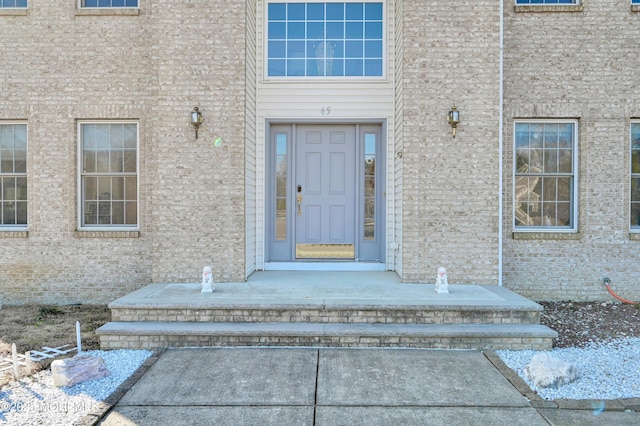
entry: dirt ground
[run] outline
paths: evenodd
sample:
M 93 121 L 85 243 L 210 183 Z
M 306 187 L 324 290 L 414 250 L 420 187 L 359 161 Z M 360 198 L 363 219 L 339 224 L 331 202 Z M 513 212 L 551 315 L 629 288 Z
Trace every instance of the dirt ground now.
M 80 323 L 83 350 L 90 350 L 99 349 L 99 340 L 94 331 L 99 327 L 110 321 L 110 312 L 106 305 L 80 305 L 58 306 L 26 305 L 24 306 L 3 306 L 0 310 L 0 353 L 10 353 L 10 344 L 15 343 L 19 354 L 31 350 L 40 350 L 43 346 L 56 347 L 68 344 L 76 347 L 76 320 Z

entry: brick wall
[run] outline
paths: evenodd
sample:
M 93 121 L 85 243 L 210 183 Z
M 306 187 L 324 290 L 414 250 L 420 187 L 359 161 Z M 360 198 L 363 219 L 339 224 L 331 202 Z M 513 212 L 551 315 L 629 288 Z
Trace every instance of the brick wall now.
M 0 16 L 3 38 L 0 48 L 0 120 L 22 120 L 28 124 L 28 232 L 0 232 L 0 286 L 4 303 L 104 303 L 155 280 L 199 281 L 202 265 L 212 264 L 216 281 L 241 280 L 244 276 L 244 58 L 245 14 L 243 1 L 196 1 L 177 3 L 141 0 L 139 12 L 84 13 L 76 10 L 76 0 L 32 1 L 26 13 Z M 139 123 L 140 232 L 77 232 L 77 119 L 133 119 Z M 206 118 L 197 141 L 189 121 L 189 112 L 197 104 Z
M 403 70 L 402 97 L 403 109 L 402 138 L 402 277 L 404 281 L 434 282 L 437 268 L 444 265 L 449 271 L 449 283 L 498 284 L 498 252 L 497 231 L 498 227 L 499 153 L 498 149 L 499 111 L 499 3 L 495 1 L 452 1 L 439 0 L 429 2 L 407 1 L 403 2 L 402 43 Z M 462 119 L 454 139 L 447 120 L 447 113 L 455 102 Z
M 639 13 L 631 11 L 629 0 L 591 0 L 582 2 L 582 7 L 551 8 L 547 13 L 523 10 L 517 13 L 513 5 L 505 6 L 505 119 L 504 134 L 505 148 L 504 285 L 535 299 L 611 299 L 601 281 L 602 276 L 609 276 L 616 291 L 628 298 L 640 298 L 640 288 L 637 277 L 640 272 L 638 257 L 640 242 L 629 236 L 629 118 L 640 116 L 640 88 L 635 61 L 637 57 Z M 575 118 L 579 120 L 578 158 L 578 234 L 571 236 L 551 234 L 512 236 L 513 226 L 513 121 L 517 118 Z

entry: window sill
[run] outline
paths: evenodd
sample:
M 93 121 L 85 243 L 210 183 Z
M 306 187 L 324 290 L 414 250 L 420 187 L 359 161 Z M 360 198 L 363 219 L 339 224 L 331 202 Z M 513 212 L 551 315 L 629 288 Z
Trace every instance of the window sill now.
M 629 240 L 632 241 L 640 241 L 640 233 L 638 232 L 632 232 L 630 233 L 629 234 Z
M 582 237 L 579 233 L 573 232 L 568 232 L 564 233 L 560 232 L 513 232 L 511 237 L 515 240 L 578 240 Z
M 94 231 L 90 230 L 76 230 L 74 233 L 74 237 L 79 238 L 140 238 L 140 231 L 110 231 L 98 230 Z
M 583 8 L 582 4 L 576 4 L 572 5 L 515 5 L 515 13 L 560 13 L 569 12 L 573 13 L 578 12 L 583 12 Z
M 26 8 L 22 9 L 10 9 L 0 8 L 0 16 L 26 16 L 27 14 L 27 10 Z
M 0 232 L 0 239 L 9 238 L 28 238 L 28 231 L 24 230 L 3 230 L 1 231 Z
M 75 15 L 78 16 L 139 16 L 139 8 L 82 8 L 75 10 Z

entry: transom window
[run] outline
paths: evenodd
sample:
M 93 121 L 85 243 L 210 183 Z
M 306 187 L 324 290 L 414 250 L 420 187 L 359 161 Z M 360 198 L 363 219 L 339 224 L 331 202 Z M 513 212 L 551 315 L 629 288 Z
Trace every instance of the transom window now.
M 383 6 L 381 2 L 282 3 L 271 2 L 268 6 L 267 39 L 267 73 L 269 77 L 379 77 L 383 75 Z
M 104 8 L 131 7 L 138 8 L 138 0 L 81 0 L 81 7 L 90 8 Z
M 566 4 L 579 4 L 581 0 L 516 0 L 516 4 L 521 5 L 523 4 L 528 5 L 551 4 L 549 5 Z
M 27 222 L 27 124 L 8 124 L 0 124 L 0 228 L 9 227 L 26 227 Z
M 635 230 L 640 230 L 640 122 L 631 123 L 631 184 L 630 207 L 630 227 Z
M 0 0 L 0 8 L 27 8 L 27 0 Z
M 138 134 L 137 123 L 80 123 L 80 154 L 82 171 L 80 175 L 80 227 L 136 227 L 138 223 L 138 174 L 137 170 L 138 144 Z
M 515 162 L 514 185 L 514 222 L 516 230 L 576 230 L 576 168 L 577 122 L 536 122 L 519 122 L 515 124 Z

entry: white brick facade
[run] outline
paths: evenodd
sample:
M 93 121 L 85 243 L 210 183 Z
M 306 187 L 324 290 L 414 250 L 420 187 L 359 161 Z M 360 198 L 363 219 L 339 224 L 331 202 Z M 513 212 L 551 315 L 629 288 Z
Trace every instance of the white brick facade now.
M 140 0 L 138 10 L 79 10 L 76 0 L 30 0 L 27 10 L 0 9 L 0 121 L 28 125 L 28 224 L 25 230 L 0 230 L 0 287 L 3 303 L 105 303 L 151 282 L 197 282 L 203 265 L 212 264 L 216 281 L 239 281 L 264 264 L 265 188 L 265 127 L 272 118 L 321 124 L 318 105 L 334 102 L 338 121 L 378 119 L 386 131 L 386 265 L 407 282 L 433 282 L 437 266 L 447 266 L 450 283 L 502 285 L 535 299 L 608 299 L 600 279 L 606 275 L 626 298 L 640 298 L 638 251 L 640 238 L 629 230 L 630 164 L 630 122 L 640 117 L 640 84 L 635 67 L 640 13 L 626 0 L 583 0 L 579 6 L 516 7 L 513 0 L 450 1 L 386 0 L 386 80 L 375 84 L 345 85 L 338 83 L 281 86 L 265 83 L 263 64 L 264 0 L 194 0 L 183 2 Z M 576 119 L 578 123 L 578 233 L 513 233 L 513 124 L 517 119 Z M 139 228 L 128 231 L 78 231 L 78 122 L 84 120 L 134 120 L 139 125 Z M 205 117 L 196 140 L 188 115 L 197 104 Z M 455 139 L 445 116 L 454 103 L 462 115 Z M 284 90 L 304 91 L 304 99 L 288 110 Z

